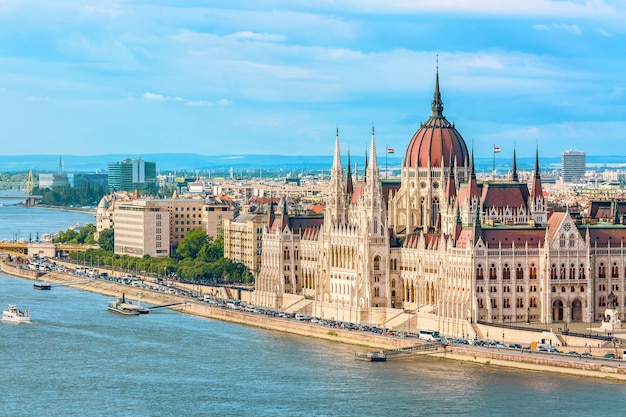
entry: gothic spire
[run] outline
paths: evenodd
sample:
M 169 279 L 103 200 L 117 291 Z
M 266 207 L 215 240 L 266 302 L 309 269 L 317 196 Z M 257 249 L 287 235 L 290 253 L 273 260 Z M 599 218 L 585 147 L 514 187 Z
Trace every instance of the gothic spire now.
M 539 165 L 538 149 L 537 147 L 536 154 L 535 164 L 534 171 L 534 176 L 531 194 L 532 198 L 538 198 L 543 197 L 543 194 L 541 180 Z
M 338 171 L 342 171 L 341 161 L 340 148 L 338 133 L 338 128 L 337 126 L 336 133 L 336 140 L 334 152 L 333 164 L 332 171 L 334 172 Z
M 351 165 L 350 155 L 350 151 L 348 149 L 347 164 L 347 172 L 346 191 L 349 197 L 353 194 L 354 188 L 352 176 Z
M 443 117 L 443 103 L 441 97 L 439 86 L 438 65 L 437 61 L 436 78 L 436 84 L 434 94 L 434 98 L 432 104 L 432 117 L 439 118 Z
M 378 168 L 377 164 L 376 151 L 375 141 L 374 126 L 372 126 L 372 133 L 370 145 L 371 165 L 372 170 L 374 170 Z
M 511 174 L 511 180 L 513 181 L 517 181 L 519 180 L 518 177 L 516 159 L 516 150 L 514 146 L 513 162 Z

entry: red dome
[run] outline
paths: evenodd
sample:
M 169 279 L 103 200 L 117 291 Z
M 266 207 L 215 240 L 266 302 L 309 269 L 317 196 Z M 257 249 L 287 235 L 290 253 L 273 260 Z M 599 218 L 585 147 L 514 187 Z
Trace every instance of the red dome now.
M 462 137 L 453 124 L 447 121 L 443 114 L 443 103 L 440 96 L 438 74 L 437 75 L 436 85 L 434 99 L 432 103 L 432 114 L 428 121 L 422 124 L 409 143 L 406 154 L 406 166 L 413 168 L 440 167 L 443 159 L 444 166 L 448 167 L 451 163 L 461 167 L 469 164 L 469 156 L 466 144 Z

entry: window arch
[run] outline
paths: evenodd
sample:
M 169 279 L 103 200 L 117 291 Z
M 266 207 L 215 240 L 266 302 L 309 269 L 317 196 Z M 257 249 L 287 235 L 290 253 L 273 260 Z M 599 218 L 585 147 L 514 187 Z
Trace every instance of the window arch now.
M 502 275 L 503 279 L 508 280 L 510 279 L 510 269 L 508 264 L 505 264 L 503 268 Z
M 379 256 L 375 256 L 374 259 L 374 270 L 376 271 L 380 270 L 380 258 Z

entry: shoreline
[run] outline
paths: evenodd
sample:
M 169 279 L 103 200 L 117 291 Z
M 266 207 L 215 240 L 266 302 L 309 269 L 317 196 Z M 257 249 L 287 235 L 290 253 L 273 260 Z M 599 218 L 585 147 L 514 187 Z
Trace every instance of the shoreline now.
M 53 206 L 41 204 L 37 204 L 30 208 L 38 208 L 48 210 L 60 211 L 73 212 L 77 212 L 85 214 L 91 214 L 95 216 L 97 210 L 93 209 L 77 208 L 61 206 Z
M 75 283 L 77 277 L 58 273 L 49 273 L 37 279 L 22 273 L 27 271 L 14 268 L 2 262 L 0 266 L 4 273 L 33 281 L 43 281 L 65 285 L 82 290 L 118 298 L 123 294 L 131 300 L 154 305 L 161 305 L 176 302 L 185 303 L 180 306 L 168 307 L 181 313 L 276 331 L 358 346 L 374 350 L 393 349 L 413 346 L 417 343 L 412 338 L 400 338 L 319 326 L 314 324 L 254 314 L 217 307 L 212 307 L 195 299 L 126 285 L 110 281 L 92 280 Z M 432 357 L 478 364 L 485 366 L 496 366 L 565 375 L 597 378 L 626 383 L 626 363 L 616 362 L 614 367 L 591 361 L 579 362 L 541 356 L 532 353 L 522 356 L 504 352 L 486 351 L 453 345 L 427 354 Z

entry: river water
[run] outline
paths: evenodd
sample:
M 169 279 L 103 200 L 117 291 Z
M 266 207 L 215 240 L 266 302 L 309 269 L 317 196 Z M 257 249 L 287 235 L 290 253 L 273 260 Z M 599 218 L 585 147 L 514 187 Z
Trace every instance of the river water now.
M 35 291 L 30 281 L 0 274 L 0 305 L 11 303 L 29 309 L 33 324 L 21 325 L 0 322 L 0 353 L 3 387 L 0 397 L 0 416 L 396 416 L 622 416 L 626 407 L 626 384 L 592 379 L 474 365 L 429 358 L 393 360 L 385 363 L 370 363 L 353 360 L 356 347 L 185 315 L 167 310 L 156 310 L 147 315 L 126 317 L 109 313 L 106 308 L 109 297 L 65 287 L 55 287 L 50 291 Z M 60 230 L 85 219 L 81 215 L 45 210 L 45 224 L 61 224 Z M 12 217 L 12 224 L 22 223 L 24 230 L 38 230 L 27 226 L 34 215 L 33 209 L 16 208 L 22 216 Z M 5 213 L 0 209 L 0 229 L 6 229 Z

